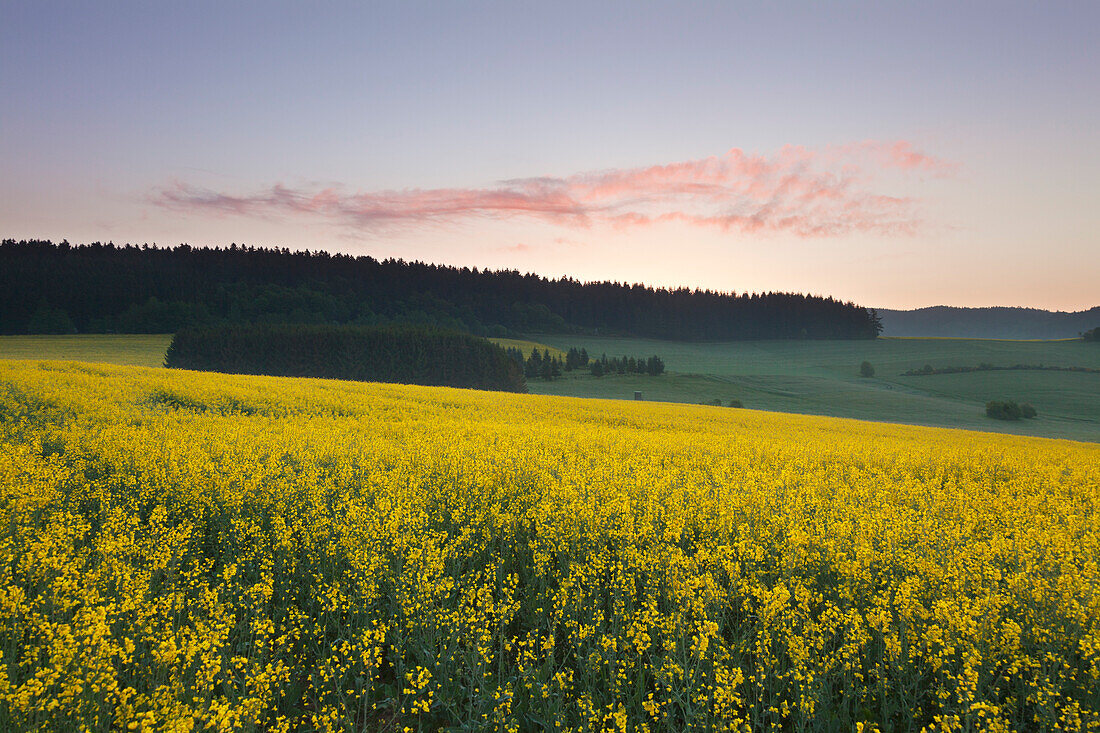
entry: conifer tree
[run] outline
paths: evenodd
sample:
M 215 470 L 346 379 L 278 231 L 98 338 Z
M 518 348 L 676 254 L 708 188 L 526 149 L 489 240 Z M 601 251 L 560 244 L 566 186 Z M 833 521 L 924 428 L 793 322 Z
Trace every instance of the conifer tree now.
M 532 349 L 532 353 L 525 363 L 524 373 L 527 378 L 535 378 L 540 374 L 541 364 L 541 357 L 537 349 Z
M 571 371 L 580 366 L 580 355 L 576 347 L 571 347 L 567 353 L 564 365 L 564 371 Z

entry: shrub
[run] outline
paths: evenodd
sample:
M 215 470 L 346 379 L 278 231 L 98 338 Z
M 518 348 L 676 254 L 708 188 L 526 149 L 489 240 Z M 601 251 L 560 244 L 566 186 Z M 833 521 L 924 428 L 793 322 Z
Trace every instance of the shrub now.
M 520 392 L 528 391 L 522 369 L 500 346 L 472 335 L 426 327 L 313 326 L 281 324 L 277 325 L 227 325 L 185 329 L 176 334 L 166 353 L 165 367 L 230 373 L 298 377 L 313 377 Z
M 869 378 L 874 376 L 875 371 L 873 365 L 868 361 L 863 361 L 860 366 L 860 376 L 865 378 Z
M 1003 420 L 1019 420 L 1023 415 L 1023 409 L 1014 401 L 1009 400 L 1007 401 L 989 401 L 986 405 L 986 415 L 991 418 Z
M 731 399 L 728 404 L 729 407 L 734 408 L 743 408 L 743 404 L 741 400 L 737 399 Z
M 1020 405 L 1023 418 L 1028 419 L 1037 418 L 1037 412 L 1035 408 L 1029 403 L 1024 403 Z

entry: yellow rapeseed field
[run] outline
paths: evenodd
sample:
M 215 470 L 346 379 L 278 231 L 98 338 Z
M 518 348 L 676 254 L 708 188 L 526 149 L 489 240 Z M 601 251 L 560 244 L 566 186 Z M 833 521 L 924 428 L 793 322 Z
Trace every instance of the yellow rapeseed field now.
M 0 362 L 0 730 L 595 730 L 1099 730 L 1100 721 L 1100 447 L 1096 445 L 715 408 L 511 395 L 433 388 L 221 375 L 59 362 Z

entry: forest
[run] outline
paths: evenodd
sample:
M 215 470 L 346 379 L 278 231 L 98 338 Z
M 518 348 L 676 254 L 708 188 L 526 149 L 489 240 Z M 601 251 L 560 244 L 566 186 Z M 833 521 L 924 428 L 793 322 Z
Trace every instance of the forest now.
M 527 392 L 523 370 L 502 348 L 482 338 L 428 327 L 390 326 L 382 327 L 262 324 L 258 325 L 227 325 L 186 328 L 176 334 L 166 352 L 165 367 L 228 373 L 297 377 L 311 377 L 518 392 Z
M 703 341 L 755 339 L 872 339 L 882 330 L 875 311 L 829 297 L 780 292 L 740 293 L 682 288 L 670 289 L 615 282 L 583 282 L 567 277 L 553 279 L 513 270 L 483 270 L 344 254 L 240 246 L 212 247 L 93 244 L 7 239 L 0 242 L 0 333 L 171 333 L 188 326 L 222 323 L 350 324 L 363 325 L 407 324 L 426 325 L 497 337 L 534 333 L 576 333 Z

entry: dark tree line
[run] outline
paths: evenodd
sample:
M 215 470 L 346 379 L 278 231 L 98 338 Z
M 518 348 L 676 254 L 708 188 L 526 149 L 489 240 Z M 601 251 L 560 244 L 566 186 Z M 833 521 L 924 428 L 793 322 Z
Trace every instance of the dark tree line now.
M 378 327 L 260 324 L 256 325 L 227 325 L 186 328 L 176 333 L 166 353 L 166 367 L 230 373 L 298 377 L 313 377 L 520 392 L 528 391 L 522 371 L 502 348 L 484 339 L 466 334 L 424 327 Z
M 982 363 L 976 366 L 952 366 L 936 368 L 928 363 L 919 369 L 913 369 L 902 372 L 900 376 L 925 376 L 980 372 L 989 371 L 1050 371 L 1088 373 L 1100 373 L 1100 369 L 1076 366 L 1039 365 L 1031 365 L 1018 363 L 1010 366 L 998 366 L 987 363 Z
M 876 314 L 864 308 L 827 297 L 785 293 L 738 294 L 685 288 L 667 289 L 613 282 L 583 283 L 572 278 L 552 279 L 516 271 L 493 271 L 321 252 L 298 252 L 231 245 L 226 248 L 165 247 L 103 244 L 74 245 L 64 242 L 3 240 L 0 244 L 0 332 L 172 332 L 187 326 L 216 323 L 423 324 L 492 336 L 545 332 L 592 333 L 689 340 L 874 338 L 881 329 Z
M 519 348 L 509 348 L 509 354 L 523 370 L 525 376 L 528 380 L 536 378 L 551 380 L 561 376 L 564 370 L 564 366 L 560 357 L 552 356 L 548 349 L 540 353 L 537 348 L 533 348 L 530 355 L 525 359 Z
M 643 357 L 629 357 L 625 356 L 608 358 L 605 353 L 598 359 L 593 360 L 590 366 L 590 370 L 593 376 L 600 377 L 610 374 L 645 374 L 651 376 L 657 376 L 663 373 L 665 368 L 664 361 L 657 356 Z
M 506 350 L 508 355 L 522 368 L 527 379 L 540 378 L 546 380 L 551 380 L 560 376 L 564 373 L 580 369 L 588 369 L 592 376 L 599 377 L 609 374 L 644 374 L 655 376 L 662 374 L 665 369 L 664 361 L 657 356 L 645 357 L 613 357 L 609 359 L 605 353 L 598 359 L 590 359 L 586 349 L 570 348 L 564 359 L 545 350 L 541 353 L 535 347 L 526 358 L 521 350 L 512 346 Z

